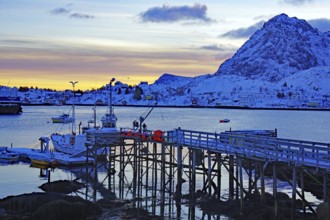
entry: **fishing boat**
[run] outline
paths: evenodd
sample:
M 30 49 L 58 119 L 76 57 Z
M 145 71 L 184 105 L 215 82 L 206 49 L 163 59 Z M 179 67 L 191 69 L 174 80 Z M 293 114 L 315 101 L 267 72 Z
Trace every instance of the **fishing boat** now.
M 71 115 L 64 113 L 59 116 L 53 117 L 52 118 L 52 122 L 55 123 L 69 123 L 74 121 L 74 118 L 72 117 L 69 116 Z
M 230 122 L 230 119 L 226 118 L 224 119 L 220 119 L 219 122 L 222 123 L 226 123 Z
M 20 104 L 18 103 L 9 103 L 7 104 L 0 104 L 0 114 L 5 114 L 9 115 L 10 114 L 15 115 L 13 114 L 18 114 L 22 113 L 22 108 Z
M 3 114 L 10 114 L 15 115 L 13 114 L 18 114 L 22 113 L 22 110 L 20 98 L 18 95 L 18 90 L 17 88 L 13 88 L 13 89 L 8 87 L 0 86 L 0 115 Z
M 62 134 L 54 133 L 50 136 L 54 147 L 56 151 L 63 152 L 68 154 L 72 154 L 87 155 L 87 150 L 91 151 L 101 157 L 106 155 L 106 148 L 96 150 L 92 148 L 96 141 L 104 143 L 111 143 L 111 141 L 115 141 L 117 134 L 119 133 L 116 127 L 117 118 L 114 112 L 112 105 L 112 84 L 115 80 L 114 78 L 110 81 L 109 88 L 110 86 L 108 97 L 108 112 L 101 118 L 102 126 L 97 128 L 95 124 L 96 120 L 96 115 L 94 107 L 94 127 L 84 129 L 84 133 L 76 134 L 74 127 L 74 122 L 72 122 L 72 132 L 67 134 Z M 74 112 L 74 104 L 73 106 L 73 114 Z

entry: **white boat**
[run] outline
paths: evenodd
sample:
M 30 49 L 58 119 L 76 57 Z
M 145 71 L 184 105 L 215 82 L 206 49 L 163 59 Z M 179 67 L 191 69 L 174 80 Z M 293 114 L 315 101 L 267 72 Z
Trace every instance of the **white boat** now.
M 72 116 L 71 118 L 69 114 L 62 113 L 64 114 L 59 115 L 61 116 L 52 117 L 52 122 L 55 123 L 69 123 L 74 121 L 74 119 Z
M 15 153 L 14 153 L 7 151 L 7 147 L 1 147 L 0 152 L 0 161 L 12 162 L 20 160 L 19 159 L 19 154 Z
M 112 82 L 114 82 L 114 78 L 110 82 L 110 86 L 108 98 L 108 111 L 101 119 L 102 125 L 99 129 L 94 124 L 94 128 L 86 128 L 82 134 L 76 134 L 74 130 L 72 130 L 72 133 L 66 134 L 61 134 L 55 133 L 51 135 L 51 139 L 55 150 L 69 154 L 74 154 L 87 156 L 87 151 L 93 151 L 94 155 L 95 153 L 99 156 L 106 156 L 106 148 L 102 148 L 94 151 L 93 146 L 97 143 L 98 145 L 103 144 L 108 144 L 112 141 L 115 141 L 117 134 L 119 133 L 116 127 L 117 118 L 114 113 L 112 106 Z M 94 123 L 96 120 L 95 107 L 94 109 Z M 75 126 L 73 124 L 72 128 Z
M 40 167 L 55 167 L 60 165 L 67 166 L 76 166 L 89 164 L 95 161 L 91 158 L 87 158 L 83 156 L 77 155 L 71 155 L 59 152 L 56 152 L 49 150 L 49 137 L 42 137 L 39 139 L 41 142 L 41 149 L 21 148 L 8 148 L 8 152 L 18 155 L 21 158 L 25 158 L 30 160 L 33 166 Z

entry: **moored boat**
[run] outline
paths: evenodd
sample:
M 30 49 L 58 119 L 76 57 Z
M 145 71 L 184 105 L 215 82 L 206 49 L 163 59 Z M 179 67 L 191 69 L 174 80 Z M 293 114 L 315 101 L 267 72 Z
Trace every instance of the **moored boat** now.
M 74 121 L 74 118 L 72 117 L 69 116 L 71 115 L 63 113 L 62 115 L 54 117 L 52 117 L 52 122 L 55 123 L 69 123 Z
M 29 157 L 31 161 L 32 165 L 38 166 L 39 164 L 39 166 L 52 167 L 56 167 L 58 164 L 55 158 L 51 157 L 49 157 L 41 155 L 30 155 Z
M 22 108 L 20 104 L 18 103 L 10 103 L 6 104 L 0 104 L 0 114 L 18 114 L 22 113 Z
M 0 161 L 12 162 L 20 160 L 19 159 L 19 154 L 11 152 L 9 152 L 7 151 L 7 147 L 1 147 L 0 150 Z
M 102 157 L 106 155 L 106 148 L 99 149 L 95 151 L 91 146 L 95 144 L 95 140 L 104 143 L 110 143 L 111 141 L 115 141 L 115 136 L 119 134 L 116 125 L 117 118 L 114 113 L 112 106 L 112 83 L 116 80 L 113 78 L 110 82 L 109 86 L 108 105 L 108 111 L 101 120 L 102 125 L 99 129 L 95 126 L 92 128 L 88 128 L 81 134 L 77 134 L 73 129 L 72 132 L 73 133 L 65 134 L 52 133 L 51 138 L 55 150 L 61 152 L 69 154 L 78 154 L 86 156 L 88 150 L 94 151 L 97 155 L 97 156 Z M 95 107 L 94 109 L 94 123 L 96 120 Z M 73 106 L 73 113 L 74 111 L 74 104 Z M 74 128 L 74 125 L 71 126 Z
M 18 114 L 22 113 L 22 109 L 21 105 L 20 98 L 18 95 L 18 89 L 16 88 L 12 88 L 0 86 L 0 115 L 3 114 Z

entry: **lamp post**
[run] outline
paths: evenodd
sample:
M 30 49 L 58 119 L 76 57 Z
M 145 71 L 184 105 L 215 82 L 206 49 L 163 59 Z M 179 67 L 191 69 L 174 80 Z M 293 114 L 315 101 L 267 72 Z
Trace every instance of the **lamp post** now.
M 112 78 L 110 81 L 109 86 L 110 84 L 109 98 L 108 102 L 109 114 L 111 115 L 113 114 L 112 103 L 112 84 L 115 80 L 115 78 Z
M 74 133 L 76 132 L 75 127 L 75 104 L 74 106 L 75 102 L 75 92 L 74 94 L 75 88 L 75 84 L 79 83 L 77 82 L 79 81 L 72 82 L 74 81 L 70 81 L 71 85 L 72 83 L 73 91 L 73 97 L 72 112 L 72 134 L 74 131 Z

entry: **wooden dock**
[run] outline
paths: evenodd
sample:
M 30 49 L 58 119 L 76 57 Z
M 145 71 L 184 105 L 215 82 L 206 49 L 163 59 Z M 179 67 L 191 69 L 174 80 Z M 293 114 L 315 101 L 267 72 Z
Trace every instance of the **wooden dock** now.
M 292 189 L 292 215 L 291 219 L 295 219 L 297 213 L 296 200 L 299 197 L 303 203 L 302 212 L 315 213 L 315 206 L 306 199 L 305 195 L 310 181 L 314 181 L 314 188 L 321 189 L 316 196 L 327 202 L 329 197 L 328 188 L 328 178 L 330 170 L 330 144 L 324 143 L 278 138 L 276 130 L 244 131 L 230 131 L 219 133 L 215 133 L 177 129 L 169 131 L 149 131 L 141 132 L 131 129 L 123 128 L 116 138 L 116 142 L 105 143 L 102 139 L 93 141 L 93 150 L 104 147 L 110 147 L 108 162 L 104 166 L 108 168 L 109 189 L 113 189 L 110 183 L 115 179 L 114 174 L 118 172 L 119 181 L 118 182 L 119 198 L 125 199 L 124 186 L 129 186 L 129 192 L 133 198 L 153 197 L 157 195 L 163 200 L 170 198 L 178 203 L 189 194 L 192 198 L 199 192 L 212 198 L 223 200 L 240 200 L 240 214 L 244 213 L 244 204 L 251 198 L 252 194 L 257 192 L 260 196 L 260 200 L 264 202 L 266 197 L 266 190 L 265 179 L 272 180 L 272 189 L 274 201 L 274 218 L 279 220 L 278 184 L 279 178 L 288 183 Z M 159 215 L 164 216 L 168 211 L 160 207 Z M 189 219 L 194 219 L 195 215 L 192 210 Z M 182 217 L 178 212 L 176 218 Z M 229 189 L 224 194 L 224 188 Z M 308 185 L 305 178 L 308 178 Z

